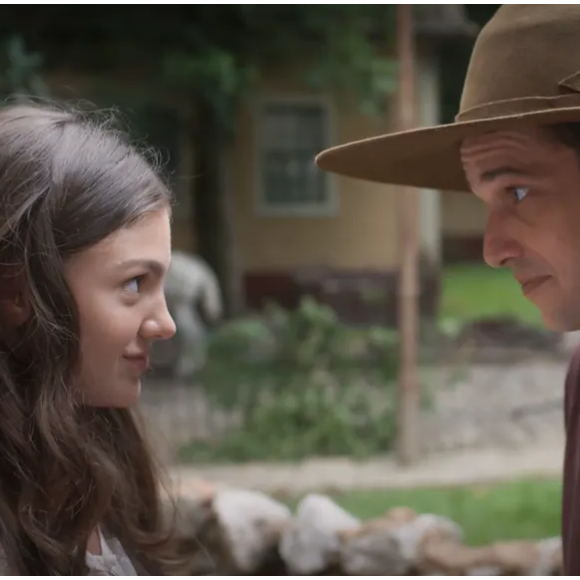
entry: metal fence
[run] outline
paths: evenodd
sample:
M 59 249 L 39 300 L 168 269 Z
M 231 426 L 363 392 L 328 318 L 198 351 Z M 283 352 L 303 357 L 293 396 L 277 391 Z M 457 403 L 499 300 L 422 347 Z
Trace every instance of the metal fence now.
M 563 385 L 568 359 L 566 353 L 524 353 L 507 355 L 501 356 L 484 356 L 433 362 L 422 368 L 421 384 L 427 401 L 422 412 L 419 429 L 422 453 L 442 453 L 486 447 L 512 447 L 531 445 L 537 440 L 561 439 L 563 431 L 562 419 Z M 239 402 L 230 402 L 227 408 L 217 403 L 211 395 L 211 385 L 177 384 L 166 379 L 149 379 L 144 384 L 141 406 L 155 443 L 167 461 L 179 462 L 184 448 L 200 442 L 208 446 L 219 446 L 225 437 L 234 438 L 243 426 L 248 410 L 248 399 L 240 392 Z M 353 386 L 350 393 L 371 402 L 371 407 L 376 409 L 393 404 L 393 390 L 359 385 Z M 283 444 L 283 439 L 301 436 L 299 426 L 294 434 L 274 424 L 269 437 Z M 326 416 L 319 416 L 320 423 L 327 420 Z M 254 400 L 251 404 L 260 405 L 260 400 Z

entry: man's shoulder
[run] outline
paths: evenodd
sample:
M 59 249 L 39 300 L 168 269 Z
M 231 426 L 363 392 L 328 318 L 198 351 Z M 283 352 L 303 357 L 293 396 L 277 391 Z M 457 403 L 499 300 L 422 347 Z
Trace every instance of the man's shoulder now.
M 571 355 L 569 363 L 569 368 L 574 366 L 577 370 L 580 369 L 580 340 L 574 347 L 571 352 Z
M 577 423 L 578 407 L 580 400 L 580 342 L 573 350 L 567 366 L 565 381 L 564 404 L 565 421 L 566 425 L 566 430 L 568 433 L 572 425 Z
M 568 364 L 565 382 L 564 409 L 566 440 L 564 460 L 563 479 L 562 514 L 562 536 L 565 564 L 565 568 L 569 570 L 576 568 L 580 562 L 577 557 L 577 541 L 580 530 L 580 522 L 577 511 L 580 494 L 579 468 L 580 460 L 580 440 L 578 436 L 580 429 L 579 413 L 580 389 L 580 345 L 576 345 Z
M 566 375 L 566 386 L 572 386 L 573 384 L 577 384 L 580 380 L 580 342 L 574 348 L 568 363 Z

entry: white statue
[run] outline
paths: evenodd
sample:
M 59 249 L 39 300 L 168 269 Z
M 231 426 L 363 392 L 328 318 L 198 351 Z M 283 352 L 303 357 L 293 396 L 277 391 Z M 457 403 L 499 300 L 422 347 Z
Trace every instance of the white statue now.
M 223 311 L 222 295 L 216 275 L 205 261 L 199 257 L 175 249 L 172 253 L 172 262 L 166 277 L 165 288 L 165 294 L 169 310 L 175 321 L 180 344 L 179 353 L 174 371 L 175 379 L 186 379 L 205 364 L 207 328 L 204 322 L 199 315 L 198 306 L 202 311 L 207 322 L 214 323 L 221 318 Z

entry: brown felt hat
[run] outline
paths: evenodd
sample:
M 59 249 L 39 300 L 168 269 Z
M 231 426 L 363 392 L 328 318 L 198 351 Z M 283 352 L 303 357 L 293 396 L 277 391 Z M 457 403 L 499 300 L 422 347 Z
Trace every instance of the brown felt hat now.
M 350 143 L 323 151 L 315 160 L 321 169 L 345 176 L 377 182 L 446 190 L 469 191 L 460 161 L 459 147 L 465 137 L 527 125 L 540 125 L 564 122 L 580 122 L 580 5 L 502 5 L 480 33 L 475 44 L 466 76 L 459 112 L 454 123 L 389 134 Z

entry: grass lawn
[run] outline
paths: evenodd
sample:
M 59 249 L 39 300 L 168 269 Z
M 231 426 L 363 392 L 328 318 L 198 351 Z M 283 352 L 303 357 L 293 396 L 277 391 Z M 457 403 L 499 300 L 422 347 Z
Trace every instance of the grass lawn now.
M 511 315 L 522 321 L 536 325 L 541 325 L 541 320 L 538 309 L 524 298 L 519 287 L 508 270 L 502 269 L 493 269 L 483 264 L 470 265 L 445 266 L 443 273 L 442 287 L 441 320 L 449 319 L 464 322 L 480 317 L 494 315 Z
M 480 545 L 502 540 L 542 539 L 560 534 L 560 503 L 561 485 L 559 480 L 522 480 L 504 484 L 455 488 L 432 489 L 358 491 L 335 495 L 334 500 L 350 513 L 362 519 L 377 517 L 392 507 L 403 506 L 410 507 L 421 513 L 431 513 L 448 517 L 462 526 L 466 545 Z

